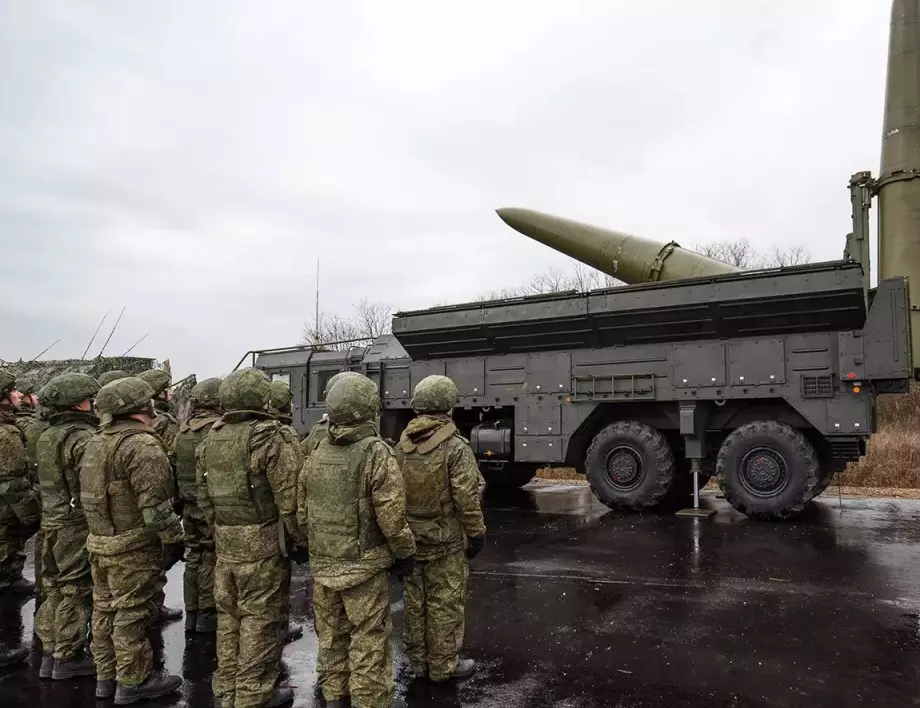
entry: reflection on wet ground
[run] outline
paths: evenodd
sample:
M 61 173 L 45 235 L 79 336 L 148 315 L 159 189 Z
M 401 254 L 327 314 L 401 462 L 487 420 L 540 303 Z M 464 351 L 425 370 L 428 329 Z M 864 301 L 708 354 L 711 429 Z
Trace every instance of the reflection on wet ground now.
M 398 693 L 411 706 L 547 706 L 574 708 L 617 706 L 920 706 L 920 598 L 915 548 L 920 538 L 920 501 L 879 500 L 828 500 L 813 504 L 803 519 L 781 524 L 751 521 L 711 496 L 704 501 L 719 513 L 704 521 L 657 513 L 641 515 L 614 513 L 597 503 L 585 487 L 546 487 L 497 496 L 486 493 L 489 546 L 472 564 L 466 649 L 481 665 L 475 677 L 460 685 L 439 687 L 409 680 L 399 635 L 402 621 L 401 589 L 393 585 L 394 638 Z M 213 639 L 185 639 L 181 621 L 162 629 L 155 646 L 160 667 L 186 677 L 183 695 L 145 705 L 205 708 L 211 705 L 209 679 L 215 665 Z M 37 680 L 37 655 L 29 666 L 0 674 L 0 706 L 95 706 L 92 679 L 61 683 Z M 315 691 L 315 652 L 308 574 L 300 571 L 294 581 L 293 617 L 305 625 L 304 637 L 284 649 L 285 681 L 296 689 L 296 706 L 323 706 Z M 0 602 L 0 640 L 14 642 L 31 639 L 33 602 Z M 170 572 L 168 603 L 181 606 L 181 564 Z

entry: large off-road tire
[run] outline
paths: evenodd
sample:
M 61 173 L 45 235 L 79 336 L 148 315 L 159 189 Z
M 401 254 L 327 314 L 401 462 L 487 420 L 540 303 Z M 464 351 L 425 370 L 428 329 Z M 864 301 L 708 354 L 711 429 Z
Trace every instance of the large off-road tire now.
M 815 449 L 802 433 L 783 423 L 769 420 L 751 422 L 733 431 L 723 443 L 717 457 L 716 470 L 720 486 L 726 500 L 738 511 L 752 517 L 777 520 L 790 518 L 800 513 L 812 498 L 820 477 L 820 467 Z
M 829 465 L 822 465 L 819 475 L 819 479 L 812 496 L 813 499 L 821 495 L 828 487 L 831 483 L 834 477 L 836 472 L 835 468 Z
M 501 489 L 517 489 L 524 486 L 530 482 L 536 474 L 538 466 L 526 463 L 509 463 L 498 469 L 484 470 L 482 473 L 488 487 L 494 490 Z
M 607 426 L 596 435 L 588 449 L 585 460 L 585 470 L 592 492 L 603 503 L 610 507 L 637 510 L 649 509 L 661 502 L 673 484 L 675 472 L 675 462 L 672 450 L 662 434 L 648 425 L 633 421 L 620 421 Z

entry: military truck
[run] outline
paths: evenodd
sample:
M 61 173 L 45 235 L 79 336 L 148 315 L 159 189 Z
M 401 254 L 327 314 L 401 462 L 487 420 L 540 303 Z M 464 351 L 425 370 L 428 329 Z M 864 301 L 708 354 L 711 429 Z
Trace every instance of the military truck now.
M 522 486 L 543 466 L 567 466 L 585 472 L 596 497 L 609 506 L 641 510 L 672 500 L 683 501 L 715 474 L 730 505 L 747 515 L 774 520 L 794 516 L 830 483 L 833 474 L 861 456 L 875 427 L 874 401 L 879 394 L 905 393 L 916 377 L 911 321 L 918 315 L 918 288 L 909 291 L 908 276 L 920 274 L 920 178 L 920 128 L 911 122 L 920 88 L 920 30 L 917 0 L 896 0 L 893 5 L 881 177 L 860 171 L 849 180 L 853 225 L 842 260 L 745 272 L 669 243 L 659 243 L 527 210 L 499 210 L 501 218 L 518 230 L 628 283 L 621 287 L 461 304 L 395 314 L 390 335 L 338 352 L 307 346 L 251 352 L 253 365 L 289 382 L 295 394 L 295 424 L 303 433 L 322 415 L 324 383 L 339 370 L 356 370 L 375 380 L 381 393 L 381 433 L 395 441 L 411 417 L 410 398 L 414 385 L 430 373 L 453 378 L 461 396 L 453 418 L 470 441 L 488 484 Z M 880 207 L 881 270 L 877 288 L 869 288 L 869 210 L 876 196 Z

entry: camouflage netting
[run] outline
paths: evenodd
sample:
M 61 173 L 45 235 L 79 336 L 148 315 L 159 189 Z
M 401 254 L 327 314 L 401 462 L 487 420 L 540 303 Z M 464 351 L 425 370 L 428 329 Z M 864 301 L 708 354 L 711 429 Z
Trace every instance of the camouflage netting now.
M 12 362 L 0 361 L 0 370 L 6 370 L 17 376 L 29 376 L 34 382 L 36 391 L 53 378 L 66 372 L 84 373 L 96 378 L 105 372 L 115 370 L 122 370 L 132 375 L 154 368 L 169 370 L 169 361 L 161 363 L 152 358 L 138 357 L 102 357 L 88 360 L 48 360 L 28 362 Z M 188 405 L 188 394 L 197 382 L 194 374 L 181 381 L 174 381 L 173 396 L 176 416 L 181 420 L 187 417 Z

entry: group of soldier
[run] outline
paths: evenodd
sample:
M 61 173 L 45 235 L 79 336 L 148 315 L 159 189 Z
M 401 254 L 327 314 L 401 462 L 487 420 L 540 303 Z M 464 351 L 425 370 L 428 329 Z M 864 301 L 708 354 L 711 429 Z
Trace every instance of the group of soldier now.
M 388 573 L 403 583 L 404 641 L 413 677 L 439 682 L 471 675 L 475 662 L 461 658 L 469 561 L 484 548 L 485 528 L 479 498 L 480 474 L 468 442 L 460 436 L 450 416 L 458 394 L 451 379 L 433 375 L 416 384 L 411 402 L 416 414 L 394 446 L 379 434 L 379 393 L 373 381 L 355 371 L 336 374 L 325 388 L 325 416 L 301 441 L 291 424 L 291 388 L 254 368 L 199 382 L 189 393 L 190 408 L 181 425 L 171 410 L 170 375 L 158 369 L 132 376 L 120 371 L 103 373 L 98 380 L 81 373 L 62 373 L 36 392 L 30 384 L 0 369 L 0 597 L 36 595 L 35 632 L 42 654 L 38 677 L 56 681 L 94 675 L 97 698 L 125 705 L 166 695 L 181 688 L 182 678 L 154 672 L 150 633 L 157 625 L 182 618 L 182 612 L 164 606 L 166 571 L 183 560 L 186 634 L 216 632 L 217 668 L 211 681 L 216 705 L 222 708 L 280 707 L 293 700 L 293 689 L 279 685 L 283 644 L 303 634 L 289 619 L 292 563 L 309 563 L 315 631 L 318 639 L 317 680 L 328 707 L 389 708 L 394 701 Z M 35 585 L 23 578 L 25 541 L 36 534 Z M 0 666 L 22 663 L 30 652 L 16 647 L 0 650 Z

